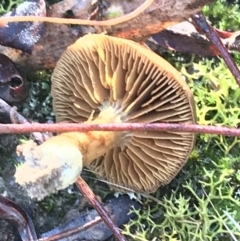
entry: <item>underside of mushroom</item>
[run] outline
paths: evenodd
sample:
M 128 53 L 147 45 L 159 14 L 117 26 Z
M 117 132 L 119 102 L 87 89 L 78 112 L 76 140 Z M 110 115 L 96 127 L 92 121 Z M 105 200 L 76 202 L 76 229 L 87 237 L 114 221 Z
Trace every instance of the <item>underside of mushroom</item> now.
M 168 63 L 163 59 L 144 47 L 132 41 L 101 35 L 87 35 L 76 42 L 67 49 L 58 63 L 52 78 L 53 85 L 52 90 L 54 108 L 58 122 L 83 122 L 88 120 L 91 114 L 96 121 L 101 110 L 112 107 L 118 117 L 125 122 L 154 123 L 158 122 L 179 123 L 195 123 L 195 113 L 193 97 L 187 85 L 178 72 Z M 157 132 L 124 133 L 118 146 L 113 147 L 104 155 L 96 159 L 89 167 L 100 176 L 112 182 L 127 186 L 139 191 L 153 191 L 162 184 L 168 183 L 178 172 L 185 163 L 194 144 L 195 135 L 191 133 Z M 109 122 L 106 115 L 105 123 Z
M 163 122 L 168 123 L 195 123 L 195 110 L 193 96 L 189 88 L 176 69 L 163 59 L 150 50 L 132 41 L 101 35 L 86 35 L 72 45 L 64 52 L 55 69 L 52 76 L 52 88 L 53 106 L 57 122 L 63 122 L 112 123 L 130 122 L 149 123 Z M 83 158 L 83 165 L 86 165 L 99 176 L 111 182 L 142 192 L 153 192 L 161 185 L 169 183 L 186 162 L 195 142 L 195 134 L 189 133 L 165 132 L 130 132 L 117 133 L 111 132 L 65 133 L 58 136 L 70 136 L 77 144 Z M 94 141 L 105 143 L 101 145 L 92 145 Z M 91 152 L 91 156 L 85 155 Z M 87 145 L 92 146 L 89 150 Z

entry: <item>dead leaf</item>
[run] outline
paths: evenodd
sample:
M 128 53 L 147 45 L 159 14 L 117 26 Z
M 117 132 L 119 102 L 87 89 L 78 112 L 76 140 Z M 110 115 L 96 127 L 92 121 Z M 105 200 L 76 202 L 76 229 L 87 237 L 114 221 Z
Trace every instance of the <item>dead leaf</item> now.
M 153 35 L 149 38 L 148 43 L 153 49 L 160 47 L 173 51 L 195 54 L 210 57 L 219 55 L 218 51 L 212 43 L 208 40 L 206 36 L 198 32 L 194 26 L 189 22 L 184 22 L 177 24 L 158 33 Z M 231 51 L 231 50 L 240 51 L 240 31 L 232 32 L 224 31 L 217 29 L 215 29 L 222 41 L 226 48 Z

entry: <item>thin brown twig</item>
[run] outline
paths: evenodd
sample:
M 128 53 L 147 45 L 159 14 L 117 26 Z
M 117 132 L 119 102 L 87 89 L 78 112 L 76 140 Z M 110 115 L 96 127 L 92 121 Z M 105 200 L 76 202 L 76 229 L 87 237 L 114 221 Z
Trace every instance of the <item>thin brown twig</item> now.
M 0 194 L 0 219 L 6 220 L 7 221 L 13 225 L 18 231 L 22 241 L 36 241 L 37 237 L 33 223 L 31 219 L 24 209 L 23 209 L 18 205 L 16 203 Z
M 76 182 L 75 183 L 81 192 L 88 200 L 94 208 L 99 214 L 100 216 L 108 227 L 110 228 L 113 233 L 115 237 L 118 241 L 127 241 L 118 228 L 113 222 L 109 214 L 108 213 L 100 203 L 92 191 L 84 180 L 79 176 Z
M 51 236 L 38 239 L 37 241 L 52 241 L 62 239 L 83 231 L 84 231 L 101 222 L 103 220 L 99 217 L 94 218 L 96 219 L 90 221 L 83 225 L 79 227 L 73 228 L 66 231 L 63 231 L 56 234 L 51 235 Z
M 22 124 L 29 123 L 26 118 L 25 118 L 17 112 L 15 108 L 13 107 L 12 107 L 5 102 L 5 101 L 0 98 L 0 109 L 4 111 L 4 112 L 9 114 L 9 117 L 13 111 L 14 111 L 14 120 L 15 118 L 17 122 Z M 14 110 L 15 109 L 15 112 Z
M 46 124 L 42 124 L 34 123 L 30 125 L 28 124 L 0 124 L 0 134 L 15 133 L 30 133 L 35 131 L 42 132 L 71 132 L 78 131 L 82 132 L 97 131 L 162 131 L 183 132 L 198 133 L 215 134 L 227 136 L 235 136 L 240 137 L 240 129 L 231 127 L 215 126 L 192 124 L 165 123 L 147 123 L 149 124 L 141 123 L 123 123 L 115 124 L 117 123 L 99 124 L 90 124 L 82 123 L 78 124 L 74 123 L 68 123 Z
M 5 26 L 6 23 L 13 22 L 31 22 L 35 21 L 42 22 L 56 23 L 61 24 L 72 24 L 96 26 L 111 26 L 123 23 L 128 21 L 136 17 L 148 8 L 154 1 L 155 0 L 145 0 L 143 4 L 138 7 L 137 9 L 130 13 L 123 16 L 117 18 L 104 21 L 87 20 L 79 19 L 70 19 L 53 17 L 49 17 L 31 16 L 21 16 L 5 17 L 1 17 L 0 20 L 0 26 Z
M 216 32 L 213 27 L 210 26 L 206 20 L 206 19 L 202 12 L 198 12 L 200 13 L 194 15 L 192 18 L 192 22 L 196 27 L 201 29 L 206 35 L 209 40 L 213 43 L 221 55 L 225 62 L 235 79 L 239 86 L 240 86 L 240 72 L 236 64 L 231 56 L 225 47 L 219 36 Z
M 14 117 L 14 124 L 18 123 L 26 125 L 30 125 L 31 124 L 27 119 L 17 112 L 17 110 L 13 107 L 12 107 L 5 102 L 5 101 L 0 98 L 0 109 L 4 111 L 4 112 L 9 114 L 10 115 L 10 119 L 13 119 Z M 49 137 L 45 132 L 45 134 L 37 132 L 32 132 L 32 134 L 36 141 L 38 141 L 40 143 L 44 142 L 45 140 L 49 138 Z M 12 134 L 14 134 L 13 132 Z

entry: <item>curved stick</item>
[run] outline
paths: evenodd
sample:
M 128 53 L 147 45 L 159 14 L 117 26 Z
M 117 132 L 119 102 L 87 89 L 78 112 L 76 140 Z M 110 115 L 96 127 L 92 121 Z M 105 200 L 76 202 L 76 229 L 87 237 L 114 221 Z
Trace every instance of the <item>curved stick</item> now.
M 111 26 L 123 23 L 124 22 L 128 21 L 136 17 L 148 8 L 154 1 L 155 0 L 145 0 L 145 2 L 135 10 L 132 12 L 128 14 L 115 19 L 108 20 L 104 21 L 86 20 L 80 19 L 71 19 L 52 17 L 48 17 L 28 16 L 23 16 L 5 17 L 1 17 L 0 20 L 0 27 L 4 27 L 6 23 L 11 22 L 31 22 L 35 21 L 42 22 L 56 23 L 63 24 L 72 24 L 87 25 L 94 26 L 92 25 L 99 26 Z

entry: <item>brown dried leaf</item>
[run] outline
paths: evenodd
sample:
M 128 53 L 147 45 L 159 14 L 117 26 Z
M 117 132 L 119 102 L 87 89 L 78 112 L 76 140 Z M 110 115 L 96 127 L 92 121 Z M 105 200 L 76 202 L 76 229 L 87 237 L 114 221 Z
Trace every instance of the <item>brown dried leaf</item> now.
M 173 50 L 178 52 L 196 54 L 210 57 L 219 55 L 218 51 L 215 47 L 207 38 L 207 37 L 198 32 L 192 24 L 188 22 L 184 22 L 177 24 L 172 27 L 168 28 L 163 31 L 153 35 L 150 37 L 148 42 L 151 47 L 155 49 L 161 47 L 169 50 Z M 215 29 L 227 49 L 230 50 L 240 51 L 240 31 L 232 32 L 234 33 Z

